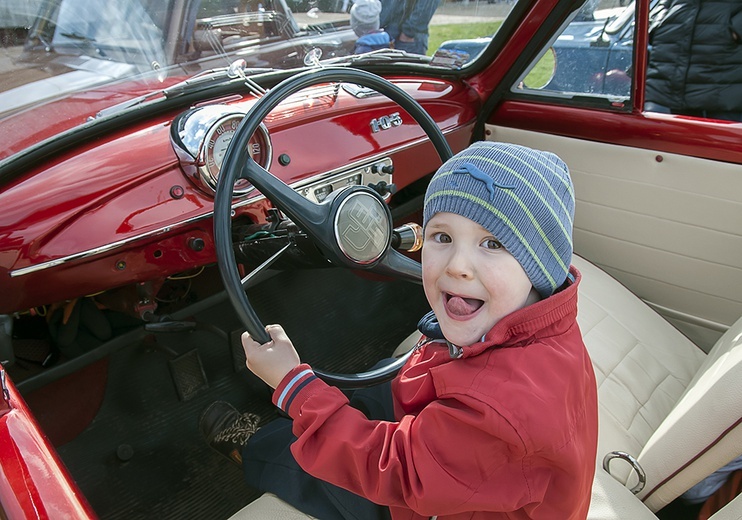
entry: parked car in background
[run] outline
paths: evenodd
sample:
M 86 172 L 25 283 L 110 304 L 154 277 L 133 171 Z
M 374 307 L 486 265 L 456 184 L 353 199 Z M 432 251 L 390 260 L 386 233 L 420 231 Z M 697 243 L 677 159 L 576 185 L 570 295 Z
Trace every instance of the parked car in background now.
M 244 329 L 259 335 L 264 323 L 282 323 L 303 358 L 325 379 L 345 389 L 393 377 L 395 370 L 371 370 L 379 359 L 404 354 L 419 337 L 415 324 L 429 309 L 420 284 L 418 227 L 427 182 L 445 158 L 479 140 L 505 141 L 554 152 L 569 165 L 575 188 L 574 263 L 583 274 L 577 317 L 599 381 L 600 435 L 590 520 L 667 519 L 691 512 L 680 494 L 742 453 L 742 320 L 742 124 L 643 111 L 650 0 L 623 10 L 619 0 L 602 0 L 598 10 L 622 9 L 600 21 L 574 22 L 582 7 L 571 0 L 442 2 L 430 26 L 431 33 L 451 25 L 482 43 L 482 51 L 424 57 L 389 49 L 353 56 L 346 9 L 331 3 L 237 0 L 52 0 L 44 2 L 24 45 L 0 49 L 0 292 L 0 518 L 228 519 L 274 499 L 244 485 L 240 471 L 206 446 L 198 430 L 198 417 L 207 404 L 221 398 L 268 421 L 277 415 L 267 387 L 246 370 L 239 338 Z M 529 74 L 553 49 L 555 60 L 542 84 L 529 83 Z M 595 74 L 622 71 L 620 91 Z M 739 518 L 742 498 L 724 510 Z
M 635 3 L 626 6 L 595 10 L 590 17 L 577 15 L 556 37 L 546 54 L 540 58 L 543 67 L 551 71 L 545 76 L 532 76 L 524 78 L 524 88 L 592 94 L 603 94 L 625 98 L 630 96 L 632 55 L 633 50 Z M 442 43 L 437 51 L 442 55 L 453 53 L 462 56 L 461 65 L 475 58 L 490 44 L 491 36 L 471 39 L 449 40 Z

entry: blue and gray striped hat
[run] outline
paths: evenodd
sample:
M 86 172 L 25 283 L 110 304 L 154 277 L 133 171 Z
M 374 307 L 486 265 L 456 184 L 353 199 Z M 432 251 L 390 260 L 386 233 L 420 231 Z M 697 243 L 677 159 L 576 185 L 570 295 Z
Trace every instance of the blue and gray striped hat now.
M 568 274 L 572 253 L 572 233 L 574 213 L 574 192 L 568 168 L 564 162 L 554 154 L 511 144 L 479 141 L 455 155 L 443 164 L 432 178 L 425 196 L 423 222 L 424 227 L 432 216 L 439 212 L 450 212 L 469 218 L 491 232 L 520 263 L 537 291 L 544 297 L 548 297 L 563 284 Z

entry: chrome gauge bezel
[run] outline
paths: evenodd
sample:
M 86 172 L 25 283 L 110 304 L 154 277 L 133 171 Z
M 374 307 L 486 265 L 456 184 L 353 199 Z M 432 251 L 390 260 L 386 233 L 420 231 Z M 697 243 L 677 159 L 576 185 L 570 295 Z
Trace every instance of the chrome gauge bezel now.
M 208 130 L 201 144 L 198 157 L 198 172 L 203 182 L 215 191 L 220 173 L 224 150 L 222 150 L 218 159 L 214 159 L 214 149 L 220 145 L 219 141 L 226 130 L 233 135 L 246 114 L 228 114 L 216 120 Z M 265 146 L 267 154 L 260 165 L 267 170 L 271 159 L 269 134 L 266 127 L 261 123 L 256 131 L 257 136 L 253 136 L 249 143 L 250 147 L 257 145 Z M 255 189 L 246 179 L 237 179 L 234 188 L 234 195 L 244 195 Z M 254 152 L 251 148 L 248 152 L 253 159 L 256 153 L 260 153 L 259 149 Z
M 206 191 L 215 193 L 226 144 L 222 148 L 215 158 L 214 153 L 215 147 L 220 146 L 220 138 L 226 132 L 234 133 L 246 114 L 227 105 L 209 105 L 193 109 L 178 116 L 174 122 L 171 135 L 174 146 L 181 160 L 181 164 L 186 174 L 190 176 L 196 184 Z M 265 169 L 269 168 L 272 158 L 272 148 L 269 133 L 265 125 L 261 123 L 249 143 L 250 147 L 260 146 L 259 150 L 250 149 L 248 152 L 254 160 L 259 154 L 258 164 Z M 235 197 L 243 196 L 253 191 L 254 187 L 245 180 L 237 180 L 233 193 Z

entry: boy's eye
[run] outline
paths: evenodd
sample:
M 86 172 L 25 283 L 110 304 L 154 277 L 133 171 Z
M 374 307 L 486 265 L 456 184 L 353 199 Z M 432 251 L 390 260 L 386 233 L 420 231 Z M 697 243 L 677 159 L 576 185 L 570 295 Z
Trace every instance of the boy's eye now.
M 434 241 L 441 243 L 449 243 L 451 242 L 451 238 L 447 233 L 441 232 L 437 232 L 439 233 L 435 233 L 432 237 Z
M 502 248 L 503 247 L 501 243 L 497 240 L 493 238 L 489 238 L 491 239 L 487 239 L 481 244 L 486 248 L 492 250 L 497 250 Z

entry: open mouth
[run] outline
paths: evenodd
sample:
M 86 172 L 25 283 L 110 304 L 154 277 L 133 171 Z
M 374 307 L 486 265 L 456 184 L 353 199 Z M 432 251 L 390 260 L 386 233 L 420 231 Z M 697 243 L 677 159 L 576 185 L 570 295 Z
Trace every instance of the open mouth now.
M 444 296 L 446 308 L 448 313 L 455 316 L 467 316 L 472 314 L 479 310 L 484 303 L 483 300 L 472 298 L 468 298 L 447 293 L 445 293 Z

